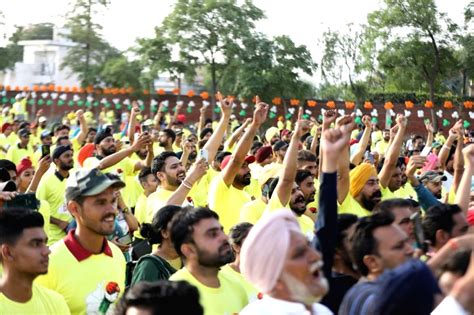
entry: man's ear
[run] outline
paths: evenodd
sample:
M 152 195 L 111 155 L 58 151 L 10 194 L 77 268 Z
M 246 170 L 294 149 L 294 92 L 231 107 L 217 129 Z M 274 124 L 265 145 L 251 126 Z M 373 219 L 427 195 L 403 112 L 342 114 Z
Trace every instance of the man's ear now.
M 363 259 L 363 261 L 367 268 L 369 272 L 370 273 L 374 273 L 383 272 L 384 267 L 381 264 L 378 258 L 374 255 L 365 255 Z
M 232 250 L 233 250 L 235 254 L 239 254 L 240 252 L 240 247 L 235 244 L 230 245 L 232 246 Z
M 160 183 L 162 183 L 165 178 L 165 177 L 164 173 L 159 171 L 159 172 L 156 173 L 156 176 Z
M 76 218 L 79 210 L 79 204 L 75 201 L 71 201 L 73 200 L 69 201 L 68 201 L 67 205 L 67 209 L 68 209 L 72 216 Z
M 14 255 L 12 254 L 10 246 L 9 246 L 6 244 L 2 244 L 0 247 L 0 251 L 1 261 L 7 261 L 5 260 L 12 261 L 13 261 L 14 257 L 13 257 Z
M 447 243 L 450 238 L 450 235 L 445 231 L 440 229 L 436 231 L 435 235 L 436 245 L 442 245 L 446 243 Z
M 188 243 L 184 244 L 182 244 L 180 249 L 184 257 L 188 260 L 193 257 L 196 256 L 196 252 L 194 247 L 192 244 Z

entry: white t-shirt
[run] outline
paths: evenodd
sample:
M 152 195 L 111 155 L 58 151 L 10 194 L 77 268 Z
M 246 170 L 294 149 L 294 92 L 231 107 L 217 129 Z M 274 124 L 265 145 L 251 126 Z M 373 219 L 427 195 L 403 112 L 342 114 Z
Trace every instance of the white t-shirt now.
M 239 314 L 242 315 L 287 315 L 291 314 L 308 315 L 312 314 L 306 309 L 306 307 L 302 304 L 273 298 L 269 296 L 265 295 L 262 299 L 254 301 L 246 306 Z M 318 303 L 313 303 L 312 308 L 313 314 L 322 315 L 334 315 L 327 307 L 323 305 Z

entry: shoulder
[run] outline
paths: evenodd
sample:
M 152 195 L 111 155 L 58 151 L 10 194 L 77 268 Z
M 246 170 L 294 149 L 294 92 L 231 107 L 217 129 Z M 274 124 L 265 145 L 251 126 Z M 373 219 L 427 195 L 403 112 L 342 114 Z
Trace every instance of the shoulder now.
M 37 296 L 39 298 L 43 300 L 48 300 L 53 303 L 56 304 L 63 304 L 67 307 L 66 303 L 63 296 L 57 292 L 41 285 L 36 283 L 33 283 L 33 294 Z
M 182 268 L 176 272 L 168 279 L 172 281 L 177 281 L 184 280 L 192 283 L 193 281 L 194 283 L 194 278 L 189 271 L 185 268 Z
M 117 245 L 107 240 L 109 246 L 112 251 L 112 256 L 114 260 L 118 262 L 123 263 L 123 265 L 124 267 L 126 262 L 122 252 Z

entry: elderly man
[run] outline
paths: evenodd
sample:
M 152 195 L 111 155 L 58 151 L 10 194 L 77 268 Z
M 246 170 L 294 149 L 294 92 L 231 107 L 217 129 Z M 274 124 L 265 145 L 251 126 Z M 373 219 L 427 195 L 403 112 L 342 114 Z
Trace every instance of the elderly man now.
M 295 216 L 289 210 L 279 210 L 264 217 L 253 227 L 243 245 L 241 252 L 241 271 L 244 276 L 261 291 L 265 294 L 263 298 L 250 304 L 241 311 L 241 315 L 256 314 L 333 314 L 330 310 L 317 302 L 328 292 L 328 283 L 322 272 L 323 263 L 320 254 L 310 246 L 306 238 L 301 232 Z

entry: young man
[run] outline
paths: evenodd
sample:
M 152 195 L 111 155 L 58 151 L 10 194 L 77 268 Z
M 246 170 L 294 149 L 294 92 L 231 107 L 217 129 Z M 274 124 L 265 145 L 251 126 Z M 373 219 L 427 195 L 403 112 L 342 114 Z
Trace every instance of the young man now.
M 11 145 L 7 152 L 6 158 L 16 164 L 18 164 L 22 158 L 29 157 L 32 159 L 34 158 L 34 154 L 33 147 L 29 144 L 31 132 L 27 128 L 18 130 L 18 134 L 20 141 L 15 145 Z
M 185 266 L 169 278 L 173 281 L 184 280 L 197 287 L 200 294 L 200 301 L 206 314 L 229 314 L 238 313 L 248 302 L 246 291 L 236 279 L 232 276 L 220 271 L 221 267 L 233 261 L 234 257 L 227 235 L 224 233 L 217 214 L 208 208 L 187 208 L 175 215 L 171 224 L 171 235 L 176 251 L 184 260 Z
M 239 141 L 235 150 L 231 156 L 226 156 L 221 164 L 222 172 L 212 180 L 209 188 L 208 201 L 210 208 L 216 211 L 219 215 L 225 231 L 228 232 L 231 227 L 239 222 L 240 212 L 243 205 L 252 199 L 250 195 L 243 189 L 251 183 L 251 173 L 248 164 L 255 162 L 255 156 L 247 156 L 258 129 L 264 122 L 267 116 L 268 110 L 268 105 L 260 101 L 258 96 L 252 122 L 242 137 Z
M 43 229 L 44 221 L 42 216 L 39 212 L 25 209 L 1 209 L 0 214 L 0 262 L 3 267 L 3 274 L 0 280 L 0 309 L 2 314 L 70 314 L 69 310 L 64 299 L 60 294 L 33 283 L 37 276 L 48 273 L 48 264 L 50 251 L 47 246 L 47 237 Z
M 48 274 L 38 279 L 39 283 L 58 292 L 65 298 L 70 310 L 74 314 L 105 313 L 113 302 L 117 300 L 119 294 L 124 291 L 125 273 L 125 260 L 122 252 L 117 246 L 108 241 L 106 237 L 114 232 L 117 212 L 117 190 L 125 185 L 121 180 L 112 180 L 97 169 L 87 170 L 82 169 L 71 175 L 67 183 L 66 192 L 67 208 L 75 219 L 78 227 L 70 231 L 66 237 L 51 247 L 51 260 Z
M 362 218 L 356 226 L 356 230 L 352 238 L 352 256 L 358 270 L 369 281 L 361 282 L 350 289 L 344 298 L 338 314 L 361 314 L 363 309 L 369 305 L 371 301 L 368 297 L 375 293 L 377 289 L 376 280 L 379 277 L 387 270 L 395 268 L 401 265 L 412 258 L 414 250 L 411 246 L 409 237 L 394 221 L 393 215 L 384 213 L 378 213 L 370 216 Z
M 41 179 L 38 185 L 36 192 L 37 199 L 47 201 L 50 206 L 50 227 L 48 233 L 49 239 L 47 244 L 51 245 L 63 238 L 66 234 L 66 230 L 69 224 L 72 220 L 72 216 L 67 209 L 64 193 L 66 188 L 66 180 L 69 176 L 69 171 L 74 168 L 73 149 L 69 146 L 57 146 L 52 154 L 52 160 L 56 166 L 54 172 L 48 171 Z

